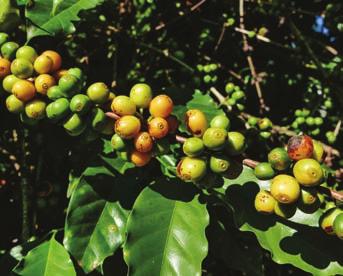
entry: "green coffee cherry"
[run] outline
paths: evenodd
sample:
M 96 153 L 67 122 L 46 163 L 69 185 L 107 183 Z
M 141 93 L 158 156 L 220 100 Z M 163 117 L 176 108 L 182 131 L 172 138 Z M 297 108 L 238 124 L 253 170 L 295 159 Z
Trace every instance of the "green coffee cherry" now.
M 215 156 L 211 156 L 210 159 L 210 168 L 212 172 L 217 173 L 224 173 L 230 168 L 231 162 L 229 158 L 223 155 L 217 155 Z
M 267 130 L 271 128 L 272 128 L 273 125 L 270 119 L 268 118 L 263 118 L 259 120 L 258 125 L 260 130 Z
M 225 145 L 227 140 L 227 131 L 221 128 L 208 128 L 205 132 L 202 138 L 205 146 L 209 149 L 212 150 L 218 150 L 222 149 Z
M 66 129 L 67 133 L 71 135 L 72 136 L 76 136 L 80 135 L 84 131 L 86 127 L 86 123 L 85 122 L 79 114 L 73 114 L 64 122 L 63 127 Z
M 54 121 L 58 121 L 58 120 L 62 119 L 68 115 L 70 111 L 69 106 L 69 101 L 65 98 L 60 98 L 49 104 L 46 109 L 46 113 L 48 118 Z
M 20 47 L 16 52 L 16 58 L 19 59 L 25 59 L 29 61 L 29 62 L 33 64 L 33 63 L 38 56 L 36 51 L 33 47 L 25 45 L 25 46 Z
M 185 157 L 178 163 L 177 168 L 177 173 L 180 178 L 185 181 L 198 181 L 202 179 L 206 174 L 206 163 L 203 159 L 190 157 Z
M 84 75 L 81 69 L 77 67 L 73 67 L 75 68 L 71 68 L 68 70 L 68 74 L 73 76 L 77 78 L 79 81 L 83 82 L 84 80 Z
M 24 111 L 24 106 L 25 106 L 24 102 L 23 102 L 15 97 L 14 95 L 11 95 L 7 97 L 6 102 L 6 106 L 9 112 L 16 114 L 18 114 Z
M 227 149 L 229 154 L 234 156 L 239 155 L 243 153 L 246 147 L 245 139 L 244 135 L 239 132 L 228 132 L 228 138 Z
M 137 83 L 139 84 L 135 84 L 131 89 L 130 94 L 130 98 L 135 104 L 138 108 L 147 108 L 149 105 L 152 99 L 152 90 L 150 86 L 144 83 Z
M 106 116 L 102 109 L 98 108 L 93 108 L 91 112 L 91 125 L 95 130 L 99 131 L 103 128 L 106 123 Z
M 79 92 L 79 87 L 78 80 L 75 76 L 68 74 L 66 74 L 59 79 L 58 86 L 60 89 L 63 95 L 70 97 L 78 92 Z
M 210 123 L 210 127 L 215 128 L 221 128 L 227 131 L 229 130 L 230 126 L 230 121 L 228 117 L 224 115 L 217 115 L 212 119 Z
M 0 33 L 0 47 L 5 43 L 7 42 L 9 37 L 8 34 L 1 32 Z
M 265 162 L 261 162 L 263 163 L 260 163 L 255 167 L 254 172 L 255 176 L 259 179 L 263 180 L 267 180 L 271 179 L 275 176 L 275 172 L 270 163 Z
M 102 104 L 107 102 L 109 95 L 109 90 L 106 84 L 102 82 L 96 82 L 98 83 L 94 83 L 88 87 L 87 92 L 87 94 L 91 101 L 92 101 L 97 104 Z
M 271 136 L 272 135 L 271 132 L 267 131 L 261 131 L 259 134 L 261 138 L 265 139 L 269 139 Z
M 313 126 L 315 123 L 315 121 L 313 117 L 307 117 L 305 122 L 307 122 L 305 123 L 309 126 Z
M 238 103 L 237 102 L 236 107 L 239 111 L 244 111 L 245 109 L 245 105 Z
M 316 117 L 314 120 L 315 125 L 320 126 L 324 123 L 324 120 L 320 117 Z
M 19 47 L 19 45 L 17 43 L 13 42 L 5 42 L 1 47 L 1 53 L 3 57 L 9 60 L 13 60 L 15 57 L 16 52 Z
M 232 106 L 236 105 L 236 100 L 232 98 L 228 98 L 230 99 L 227 99 L 226 103 L 230 106 Z
M 32 63 L 28 60 L 22 58 L 18 58 L 14 60 L 11 65 L 11 72 L 17 77 L 21 79 L 26 79 L 32 76 L 34 71 Z
M 47 92 L 47 95 L 50 100 L 57 100 L 57 99 L 65 97 L 67 95 L 64 95 L 64 94 L 59 86 L 53 86 L 49 88 Z
M 226 93 L 230 94 L 234 89 L 235 85 L 232 83 L 230 82 L 226 84 L 225 89 Z
M 126 146 L 124 139 L 121 138 L 118 134 L 114 134 L 111 139 L 111 145 L 114 150 L 119 151 L 124 150 Z
M 187 138 L 183 145 L 183 151 L 187 156 L 194 157 L 199 156 L 204 151 L 205 147 L 203 142 L 202 139 L 196 137 Z
M 83 94 L 78 94 L 74 96 L 73 97 L 70 102 L 70 110 L 75 113 L 81 114 L 81 115 L 85 114 L 90 110 L 91 106 L 91 102 L 88 96 L 87 96 Z
M 248 118 L 248 124 L 251 126 L 256 126 L 258 122 L 258 118 L 251 116 Z
M 343 240 L 343 213 L 341 214 L 339 214 L 335 219 L 333 225 L 333 229 L 339 239 Z
M 243 91 L 239 90 L 234 92 L 233 92 L 231 97 L 237 101 L 240 101 L 245 99 L 245 93 Z
M 3 80 L 3 84 L 2 82 L 3 87 L 6 92 L 11 93 L 12 91 L 13 85 L 20 79 L 15 76 L 16 75 L 12 75 L 14 74 L 6 76 Z
M 306 121 L 307 120 L 303 117 L 299 117 L 297 118 L 296 119 L 296 123 L 299 125 L 301 125 L 305 123 Z
M 282 171 L 287 169 L 290 167 L 291 161 L 288 155 L 286 150 L 283 148 L 277 147 L 279 148 L 274 148 L 268 155 L 268 161 L 275 170 Z

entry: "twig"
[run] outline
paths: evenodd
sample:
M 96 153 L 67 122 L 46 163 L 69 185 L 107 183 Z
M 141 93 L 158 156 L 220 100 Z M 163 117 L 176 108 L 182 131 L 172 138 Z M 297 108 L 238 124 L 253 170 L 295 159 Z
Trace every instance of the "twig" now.
M 180 143 L 184 143 L 187 138 L 179 135 L 175 135 L 175 137 L 176 141 Z
M 105 115 L 110 118 L 116 120 L 120 118 L 120 116 L 113 112 L 106 112 Z
M 336 125 L 334 132 L 334 136 L 337 137 L 340 131 L 341 126 L 342 124 L 342 120 L 339 120 Z
M 219 37 L 217 42 L 214 48 L 214 51 L 217 51 L 224 37 L 225 32 L 227 27 L 226 23 L 223 23 Z

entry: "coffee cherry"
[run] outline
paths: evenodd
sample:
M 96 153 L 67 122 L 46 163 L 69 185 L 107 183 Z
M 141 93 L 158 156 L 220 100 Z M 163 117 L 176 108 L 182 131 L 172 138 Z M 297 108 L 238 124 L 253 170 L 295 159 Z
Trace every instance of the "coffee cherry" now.
M 333 106 L 333 102 L 332 101 L 328 99 L 328 101 L 327 99 L 324 103 L 325 108 L 326 106 L 326 109 L 331 109 Z
M 339 214 L 335 219 L 333 225 L 333 229 L 335 233 L 339 239 L 343 240 L 343 213 Z
M 145 153 L 151 151 L 153 147 L 153 140 L 149 133 L 147 132 L 139 132 L 134 138 L 134 146 L 137 151 Z
M 267 130 L 271 128 L 272 128 L 273 125 L 270 119 L 268 118 L 263 118 L 258 121 L 258 126 L 260 130 Z
M 54 121 L 57 121 L 65 117 L 69 114 L 70 111 L 69 106 L 69 101 L 65 98 L 60 98 L 49 104 L 46 108 L 46 114 L 48 118 Z
M 311 157 L 313 153 L 313 144 L 312 140 L 309 136 L 305 135 L 301 135 L 297 136 L 294 136 L 289 139 L 287 147 L 288 156 L 292 159 L 294 160 L 298 160 Z
M 136 112 L 136 105 L 129 97 L 122 95 L 114 98 L 111 105 L 111 108 L 113 112 L 120 116 L 129 115 L 134 115 Z
M 196 137 L 193 137 L 186 139 L 183 145 L 183 151 L 187 156 L 194 157 L 201 155 L 205 148 L 202 139 Z
M 261 162 L 263 163 L 260 163 L 255 167 L 254 172 L 255 176 L 259 179 L 264 180 L 268 180 L 274 177 L 275 173 L 275 172 L 272 167 L 270 163 L 265 162 Z
M 97 107 L 92 109 L 90 118 L 91 124 L 94 130 L 101 131 L 101 129 L 105 126 L 106 122 L 106 116 L 104 112 L 101 108 L 99 108 Z
M 234 92 L 233 93 L 231 97 L 237 101 L 244 100 L 245 98 L 245 93 L 243 91 L 239 90 Z
M 287 151 L 283 148 L 277 147 L 279 148 L 274 148 L 268 155 L 268 161 L 274 169 L 278 170 L 279 171 L 283 171 L 289 168 L 291 163 L 291 161 L 289 157 L 288 156 Z
M 316 140 L 313 140 L 313 151 L 312 158 L 319 162 L 322 162 L 324 154 L 324 150 L 323 146 L 321 142 Z
M 195 109 L 187 110 L 185 119 L 187 128 L 194 136 L 198 137 L 202 137 L 204 133 L 208 126 L 207 120 L 205 115 L 202 111 Z
M 19 47 L 19 45 L 17 43 L 9 41 L 11 42 L 9 42 L 4 43 L 1 47 L 1 53 L 3 57 L 4 58 L 9 60 L 13 60 L 15 57 L 16 52 Z
M 314 120 L 315 125 L 320 126 L 324 123 L 324 120 L 320 117 L 316 117 Z
M 152 156 L 151 152 L 145 152 L 147 153 L 140 152 L 136 150 L 133 150 L 131 153 L 130 157 L 130 161 L 136 165 L 134 166 L 141 167 L 147 165 L 150 161 L 152 157 Z
M 2 79 L 11 74 L 11 69 L 10 71 L 11 66 L 11 62 L 8 60 L 4 58 L 1 58 L 0 56 L 0 79 Z
M 296 205 L 292 204 L 284 204 L 277 201 L 276 202 L 274 209 L 274 213 L 278 216 L 284 218 L 289 218 L 293 217 L 296 212 Z
M 175 116 L 171 115 L 166 118 L 166 120 L 168 124 L 169 133 L 173 134 L 176 133 L 177 130 L 179 126 L 179 124 L 178 120 Z
M 276 200 L 273 197 L 268 191 L 262 190 L 256 194 L 255 201 L 254 200 L 255 209 L 259 212 L 266 214 L 270 214 L 274 213 L 274 209 L 276 204 Z
M 16 57 L 17 59 L 21 59 L 22 58 L 27 60 L 31 63 L 33 63 L 38 56 L 35 49 L 33 47 L 25 45 L 25 46 L 20 47 L 16 52 Z
M 4 33 L 5 32 L 0 32 L 0 47 L 5 43 L 7 42 L 9 37 L 8 34 Z
M 335 231 L 333 226 L 334 222 L 338 215 L 341 215 L 343 212 L 341 209 L 337 208 L 331 208 L 323 215 L 320 221 L 321 228 L 328 234 L 331 235 L 335 235 Z
M 227 140 L 227 131 L 221 128 L 208 128 L 205 132 L 202 138 L 203 138 L 204 145 L 209 149 L 212 150 L 218 150 L 222 149 L 225 145 Z
M 12 62 L 11 67 L 11 72 L 17 77 L 21 79 L 26 79 L 32 76 L 33 72 L 33 67 L 31 62 L 25 59 L 19 58 L 21 59 L 16 59 Z
M 170 115 L 173 109 L 173 102 L 171 98 L 169 96 L 165 95 L 158 95 L 151 100 L 149 107 L 150 114 L 155 117 L 159 117 L 166 118 Z
M 131 115 L 127 115 L 118 119 L 115 123 L 115 131 L 121 138 L 126 139 L 130 139 L 135 137 L 139 132 L 141 128 L 141 124 L 140 120 L 136 117 Z
M 236 105 L 236 100 L 232 98 L 228 98 L 230 99 L 227 99 L 226 103 L 228 104 L 226 105 L 232 106 Z
M 319 200 L 317 194 L 318 194 L 316 189 L 314 188 L 302 188 L 301 190 L 300 199 L 299 197 L 300 204 L 304 205 L 305 206 L 313 205 L 315 203 Z
M 272 135 L 271 132 L 267 131 L 261 131 L 259 134 L 260 137 L 264 139 L 269 139 L 271 136 Z
M 41 94 L 46 95 L 49 88 L 55 85 L 56 83 L 55 79 L 50 75 L 46 74 L 41 74 L 43 75 L 39 75 L 35 80 L 35 87 L 37 92 Z
M 20 79 L 16 77 L 16 76 L 12 74 L 13 75 L 9 75 L 4 78 L 2 84 L 5 91 L 9 93 L 12 93 L 12 89 L 14 84 L 19 80 L 20 80 Z
M 155 117 L 148 122 L 148 131 L 149 133 L 153 138 L 160 139 L 164 137 L 168 134 L 169 129 L 168 126 L 168 122 L 163 118 L 159 117 Z
M 6 106 L 9 112 L 16 114 L 18 114 L 24 111 L 24 106 L 25 106 L 24 102 L 18 99 L 13 95 L 11 95 L 6 98 Z
M 281 174 L 274 177 L 271 182 L 271 193 L 275 199 L 281 203 L 287 204 L 295 202 L 299 197 L 300 195 L 300 188 L 299 184 L 295 178 L 291 176 L 283 174 Z
M 215 128 L 221 128 L 227 131 L 229 130 L 230 126 L 230 121 L 228 117 L 224 115 L 217 115 L 212 119 L 210 123 L 210 127 Z
M 234 156 L 239 155 L 243 153 L 246 147 L 245 139 L 244 135 L 239 132 L 228 132 L 228 138 L 227 149 L 229 154 Z
M 81 115 L 85 114 L 90 110 L 91 106 L 91 102 L 88 96 L 87 96 L 83 94 L 78 94 L 74 96 L 73 97 L 70 102 L 70 110 L 75 113 L 81 114 Z
M 51 87 L 47 90 L 47 95 L 50 100 L 54 100 L 65 97 L 66 95 L 65 96 L 59 86 L 53 86 Z
M 230 82 L 226 84 L 225 89 L 226 93 L 228 93 L 228 94 L 232 92 L 233 90 L 234 92 L 234 87 L 236 86 L 232 83 Z
M 13 85 L 12 89 L 12 93 L 19 99 L 25 102 L 26 102 L 32 99 L 36 95 L 36 91 L 34 86 L 30 81 L 24 80 L 19 80 Z
M 314 118 L 312 117 L 307 117 L 305 121 L 308 126 L 313 126 L 315 123 Z
M 72 75 L 78 79 L 79 81 L 83 82 L 84 80 L 84 75 L 81 69 L 76 67 L 72 68 L 69 69 L 69 71 L 68 69 L 66 74 L 68 74 Z
M 67 72 L 69 71 L 65 69 L 61 69 L 53 73 L 53 75 L 57 82 L 58 81 L 59 81 L 60 78 L 65 75 L 70 74 Z M 72 73 L 71 75 L 73 75 Z
M 137 107 L 142 108 L 147 108 L 149 105 L 152 99 L 152 91 L 150 86 L 144 83 L 138 83 L 132 87 L 130 93 L 130 97 L 131 101 L 133 101 Z
M 86 126 L 86 124 L 82 117 L 78 114 L 73 114 L 64 122 L 63 126 L 66 130 L 69 135 L 73 136 L 77 136 L 81 134 L 85 130 Z
M 51 69 L 53 72 L 59 70 L 62 64 L 62 59 L 60 55 L 56 52 L 51 50 L 48 50 L 42 53 L 42 55 L 49 57 L 52 61 L 52 67 Z
M 34 99 L 26 104 L 25 108 L 25 112 L 26 114 L 29 118 L 39 120 L 44 118 L 46 114 L 46 103 L 43 101 L 39 99 Z
M 75 94 L 80 91 L 79 90 L 78 80 L 75 76 L 67 74 L 67 75 L 62 76 L 58 82 L 58 85 L 61 90 L 63 94 L 69 97 Z
M 256 126 L 258 122 L 258 118 L 251 116 L 248 118 L 248 124 L 251 126 Z
M 295 120 L 298 125 L 301 125 L 305 123 L 306 121 L 307 120 L 303 117 L 297 117 L 299 118 L 295 118 L 297 119 Z
M 216 155 L 210 157 L 210 168 L 212 172 L 221 174 L 227 172 L 231 165 L 231 160 L 227 157 L 223 155 Z
M 35 59 L 33 67 L 35 71 L 39 74 L 44 74 L 51 73 L 52 71 L 53 66 L 53 62 L 51 58 L 47 56 L 43 55 L 40 56 Z
M 94 83 L 88 87 L 87 92 L 87 94 L 91 101 L 92 101 L 97 104 L 101 104 L 105 103 L 108 99 L 109 95 L 109 90 L 106 84 L 102 82 L 96 82 L 98 83 Z
M 203 159 L 199 158 L 189 157 L 185 157 L 178 163 L 177 168 L 177 173 L 180 178 L 185 181 L 198 181 L 202 179 L 206 174 L 206 163 Z
M 124 150 L 126 146 L 125 142 L 118 134 L 114 134 L 111 139 L 111 145 L 113 149 L 117 151 Z
M 314 186 L 319 184 L 323 178 L 323 171 L 320 165 L 316 160 L 307 158 L 309 159 L 303 159 L 296 162 L 293 168 L 293 173 L 298 182 L 302 185 L 307 186 Z

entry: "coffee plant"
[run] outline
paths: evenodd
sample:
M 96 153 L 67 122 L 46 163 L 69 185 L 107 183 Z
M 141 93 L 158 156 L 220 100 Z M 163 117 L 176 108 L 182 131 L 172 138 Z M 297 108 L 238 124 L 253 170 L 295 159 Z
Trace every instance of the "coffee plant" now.
M 266 0 L 209 1 L 205 0 L 169 1 L 147 0 L 1 0 L 0 5 L 0 211 L 2 229 L 0 243 L 0 275 L 48 276 L 71 275 L 343 275 L 343 140 L 342 136 L 343 78 L 342 56 L 343 6 L 342 1 Z

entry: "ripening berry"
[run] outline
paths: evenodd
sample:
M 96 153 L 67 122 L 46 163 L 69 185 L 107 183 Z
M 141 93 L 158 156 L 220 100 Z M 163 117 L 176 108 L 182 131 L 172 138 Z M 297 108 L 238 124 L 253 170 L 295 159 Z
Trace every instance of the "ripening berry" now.
M 20 100 L 13 95 L 11 95 L 6 98 L 6 106 L 9 112 L 16 114 L 18 114 L 24 111 L 24 106 L 25 106 L 24 102 Z
M 147 165 L 150 161 L 152 157 L 152 153 L 150 152 L 145 152 L 145 153 L 137 151 L 138 150 L 133 150 L 130 155 L 130 161 L 136 165 L 137 167 L 141 167 Z
M 202 137 L 204 133 L 208 127 L 208 123 L 205 115 L 202 111 L 195 109 L 187 110 L 185 119 L 187 128 L 194 136 L 198 137 Z
M 139 84 L 135 84 L 131 89 L 130 94 L 130 98 L 135 104 L 138 108 L 147 108 L 149 105 L 152 99 L 152 91 L 150 86 L 144 83 L 137 83 Z
M 141 124 L 140 120 L 136 117 L 131 115 L 127 115 L 118 119 L 115 123 L 115 131 L 121 138 L 126 139 L 130 139 L 135 137 L 139 132 L 141 128 Z
M 106 102 L 107 102 L 109 95 L 109 89 L 107 85 L 105 83 L 101 82 L 96 82 L 89 86 L 87 90 L 87 94 L 91 101 L 92 101 L 97 104 L 102 104 Z
M 125 141 L 125 140 L 121 138 L 118 134 L 114 134 L 111 139 L 111 145 L 113 149 L 117 151 L 124 150 L 126 146 Z
M 169 129 L 168 126 L 168 122 L 163 118 L 159 117 L 155 117 L 148 122 L 148 131 L 150 135 L 154 138 L 159 139 L 165 137 L 168 133 Z
M 137 151 L 145 153 L 151 151 L 153 147 L 153 140 L 149 133 L 147 132 L 139 132 L 134 138 L 134 146 Z
M 189 157 L 185 157 L 178 163 L 177 168 L 177 173 L 180 178 L 185 181 L 198 181 L 202 179 L 206 174 L 207 168 L 206 163 L 203 159 L 199 158 Z
M 229 118 L 225 115 L 217 115 L 212 119 L 210 123 L 210 127 L 215 128 L 221 128 L 227 131 L 229 130 L 230 126 L 230 122 Z
M 38 76 L 37 77 L 35 80 L 35 87 L 37 92 L 41 94 L 46 95 L 49 88 L 55 85 L 56 83 L 55 79 L 50 75 L 46 74 L 42 74 Z
M 16 75 L 12 75 L 14 74 L 6 76 L 3 80 L 3 83 L 2 84 L 5 91 L 9 93 L 12 93 L 12 89 L 14 84 L 19 80 L 21 80 L 15 76 Z
M 227 156 L 221 155 L 210 156 L 210 168 L 212 172 L 221 174 L 227 172 L 231 165 L 231 161 Z
M 12 89 L 12 93 L 19 99 L 25 102 L 29 101 L 29 100 L 33 99 L 36 94 L 36 90 L 34 85 L 29 81 L 25 80 L 19 80 L 13 85 Z
M 270 119 L 268 118 L 263 118 L 258 121 L 258 126 L 260 130 L 267 130 L 271 128 L 272 128 L 273 125 Z
M 32 119 L 39 120 L 44 118 L 46 114 L 46 103 L 43 101 L 39 99 L 34 99 L 26 104 L 25 107 L 25 112 L 27 116 L 28 117 Z
M 34 70 L 39 74 L 47 74 L 52 72 L 53 64 L 53 62 L 51 58 L 45 55 L 40 55 L 42 56 L 37 57 L 34 63 Z
M 293 168 L 293 173 L 298 182 L 302 185 L 309 187 L 319 185 L 323 178 L 323 171 L 318 161 L 314 160 L 315 159 L 305 158 L 307 159 L 303 159 L 296 162 Z
M 342 214 L 343 212 L 341 209 L 337 208 L 334 208 L 330 209 L 324 214 L 320 220 L 320 223 L 321 227 L 327 234 L 331 235 L 335 235 L 334 224 L 334 222 L 338 215 Z
M 283 174 L 281 174 L 274 177 L 271 182 L 271 193 L 275 199 L 281 203 L 287 204 L 295 202 L 299 197 L 300 195 L 300 188 L 299 184 L 295 178 L 291 176 Z
M 229 154 L 234 156 L 242 154 L 246 148 L 245 136 L 239 132 L 235 132 L 231 131 L 233 132 L 228 132 L 228 136 L 227 149 Z
M 256 194 L 254 203 L 256 211 L 266 214 L 270 214 L 274 213 L 274 209 L 275 207 L 276 201 L 270 193 L 266 191 L 262 190 Z
M 4 58 L 1 58 L 0 56 L 0 79 L 2 79 L 11 74 L 11 62 L 8 60 Z
M 205 132 L 202 138 L 204 143 L 204 144 L 208 149 L 217 151 L 218 150 L 222 149 L 225 145 L 227 140 L 227 131 L 221 128 L 208 128 Z
M 191 137 L 187 139 L 186 139 L 184 143 L 183 144 L 183 151 L 187 156 L 194 157 L 201 155 L 205 149 L 205 147 L 202 139 L 197 137 Z
M 51 69 L 52 69 L 53 72 L 56 71 L 60 69 L 62 64 L 62 59 L 60 55 L 56 52 L 51 50 L 48 50 L 44 52 L 43 51 L 42 55 L 48 56 L 52 61 L 53 64 Z
M 36 51 L 33 47 L 26 45 L 21 47 L 16 51 L 16 57 L 17 59 L 22 58 L 27 60 L 32 63 L 33 63 L 38 56 Z
M 136 106 L 134 102 L 128 97 L 123 95 L 121 95 L 114 98 L 111 105 L 111 108 L 113 112 L 120 116 L 129 115 L 134 115 L 136 112 Z
M 287 152 L 284 148 L 278 147 L 270 151 L 268 155 L 268 161 L 275 170 L 281 171 L 285 170 L 289 168 L 291 164 L 291 161 L 289 157 L 288 156 Z
M 149 107 L 150 114 L 155 117 L 159 117 L 166 118 L 172 113 L 173 109 L 173 102 L 171 98 L 169 96 L 165 95 L 158 95 L 151 100 Z
M 311 157 L 313 153 L 313 143 L 312 138 L 306 135 L 297 135 L 299 136 L 294 136 L 289 139 L 287 147 L 288 156 L 293 160 L 298 160 Z
M 12 62 L 11 67 L 11 72 L 17 77 L 21 79 L 26 79 L 32 76 L 33 74 L 33 66 L 31 62 L 25 59 L 19 58 L 21 59 L 16 59 Z
M 312 158 L 319 162 L 321 162 L 323 161 L 324 153 L 324 148 L 321 142 L 316 140 L 313 140 L 313 151 Z

